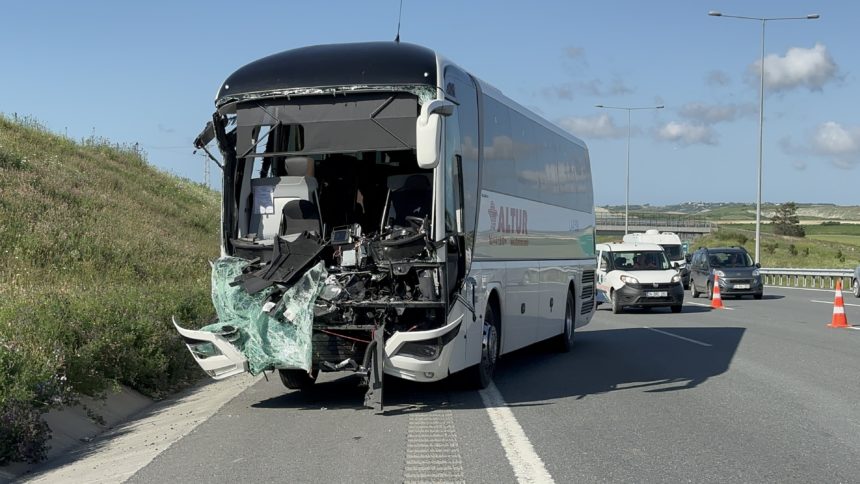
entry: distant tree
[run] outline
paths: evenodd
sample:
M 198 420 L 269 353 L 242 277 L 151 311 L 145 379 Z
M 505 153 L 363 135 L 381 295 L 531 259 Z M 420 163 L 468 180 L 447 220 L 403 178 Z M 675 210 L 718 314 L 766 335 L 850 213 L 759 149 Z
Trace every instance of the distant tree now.
M 776 210 L 774 215 L 771 220 L 774 227 L 774 233 L 778 235 L 801 237 L 805 237 L 805 231 L 799 222 L 799 219 L 796 213 L 797 209 L 796 203 L 792 202 L 787 202 L 779 206 Z

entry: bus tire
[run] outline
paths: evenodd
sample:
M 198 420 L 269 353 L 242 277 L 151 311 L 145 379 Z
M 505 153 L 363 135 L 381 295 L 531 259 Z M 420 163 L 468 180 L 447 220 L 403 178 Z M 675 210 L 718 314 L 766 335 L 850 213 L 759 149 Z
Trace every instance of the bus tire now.
M 281 381 L 287 389 L 306 390 L 311 388 L 315 382 L 319 370 L 315 370 L 310 373 L 300 369 L 280 369 L 278 370 Z
M 564 326 L 563 332 L 556 337 L 556 343 L 559 351 L 565 353 L 569 352 L 573 345 L 574 340 L 575 320 L 574 314 L 575 312 L 575 301 L 570 291 L 567 294 L 567 300 L 563 322 Z
M 482 338 L 481 361 L 476 365 L 468 369 L 465 375 L 468 386 L 479 389 L 484 389 L 491 383 L 494 374 L 499 352 L 499 324 L 495 312 L 494 306 L 491 302 L 487 307 L 483 321 Z

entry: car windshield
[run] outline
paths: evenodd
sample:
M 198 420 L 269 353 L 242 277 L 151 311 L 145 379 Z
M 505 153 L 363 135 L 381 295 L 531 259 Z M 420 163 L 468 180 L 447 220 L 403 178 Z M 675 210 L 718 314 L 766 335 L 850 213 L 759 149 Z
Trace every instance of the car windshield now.
M 668 270 L 670 266 L 664 252 L 660 251 L 631 251 L 627 252 L 612 252 L 614 268 L 618 270 Z
M 667 257 L 671 260 L 679 260 L 683 258 L 682 249 L 681 245 L 662 245 Z
M 749 255 L 744 252 L 737 251 L 717 252 L 710 251 L 708 255 L 711 267 L 733 268 L 748 267 L 753 266 L 753 263 Z

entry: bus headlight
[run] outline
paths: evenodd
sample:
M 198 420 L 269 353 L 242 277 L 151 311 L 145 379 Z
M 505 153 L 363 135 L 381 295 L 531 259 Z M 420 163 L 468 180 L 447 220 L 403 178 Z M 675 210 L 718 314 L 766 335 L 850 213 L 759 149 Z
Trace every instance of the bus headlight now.
M 434 339 L 419 341 L 411 341 L 404 343 L 398 351 L 397 355 L 407 356 L 421 360 L 430 361 L 437 359 L 441 352 L 441 342 L 439 337 Z

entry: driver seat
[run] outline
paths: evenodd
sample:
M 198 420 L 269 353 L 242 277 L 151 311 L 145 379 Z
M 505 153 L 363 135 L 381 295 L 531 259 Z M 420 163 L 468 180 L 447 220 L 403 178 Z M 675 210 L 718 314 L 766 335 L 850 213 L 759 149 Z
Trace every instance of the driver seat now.
M 413 174 L 395 175 L 388 177 L 388 192 L 386 206 L 383 216 L 382 227 L 391 226 L 409 226 L 406 216 L 414 216 L 422 219 L 430 215 L 432 211 L 432 176 L 430 172 Z

